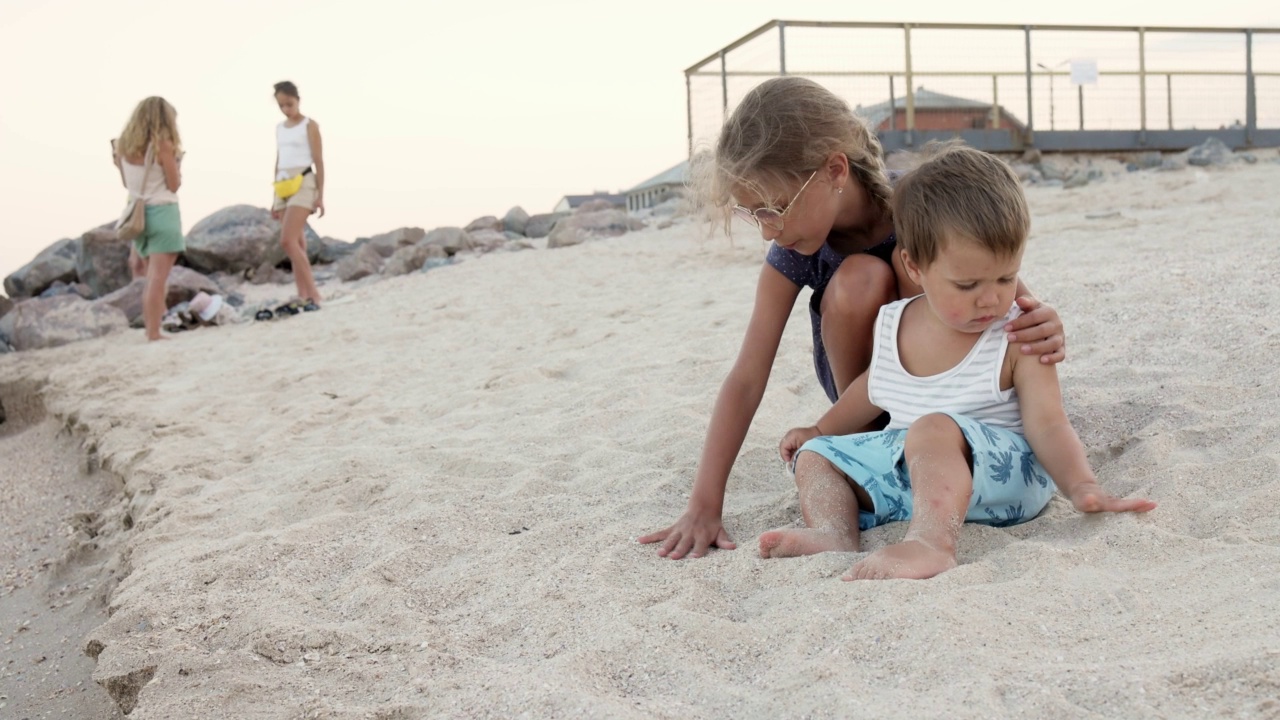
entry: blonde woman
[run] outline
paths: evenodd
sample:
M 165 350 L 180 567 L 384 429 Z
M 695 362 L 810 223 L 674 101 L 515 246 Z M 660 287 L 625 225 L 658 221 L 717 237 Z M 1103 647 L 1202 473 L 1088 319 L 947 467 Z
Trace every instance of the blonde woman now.
M 113 142 L 113 161 L 120 171 L 122 181 L 128 191 L 145 202 L 145 230 L 131 242 L 130 267 L 134 275 L 146 278 L 143 299 L 143 314 L 146 337 L 150 341 L 161 340 L 161 320 L 166 310 L 165 303 L 168 276 L 180 253 L 185 250 L 177 193 L 181 185 L 180 163 L 183 153 L 176 121 L 176 109 L 161 97 L 153 96 L 145 99 L 136 106 L 119 139 Z
M 307 255 L 305 228 L 307 219 L 313 212 L 322 218 L 325 211 L 323 197 L 325 175 L 320 130 L 317 122 L 301 114 L 299 93 L 295 83 L 284 81 L 274 85 L 276 103 L 286 119 L 277 126 L 277 156 L 272 178 L 278 183 L 292 181 L 298 187 L 291 187 L 283 198 L 278 188 L 272 204 L 272 218 L 282 221 L 281 243 L 292 265 L 299 301 L 298 306 L 291 304 L 284 306 L 289 312 L 318 310 L 321 299 Z

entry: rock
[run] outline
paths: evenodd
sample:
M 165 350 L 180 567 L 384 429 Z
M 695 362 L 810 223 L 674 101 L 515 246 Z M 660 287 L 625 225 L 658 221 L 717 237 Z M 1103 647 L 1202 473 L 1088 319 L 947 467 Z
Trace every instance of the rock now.
M 475 219 L 464 228 L 469 233 L 473 233 L 484 230 L 490 230 L 500 232 L 504 230 L 504 222 L 493 216 L 485 216 L 480 218 Z
M 429 232 L 422 240 L 422 244 L 441 247 L 449 255 L 453 255 L 463 250 L 472 249 L 473 245 L 470 235 L 466 230 L 456 227 L 440 227 Z
M 379 273 L 383 263 L 383 257 L 374 245 L 367 243 L 362 243 L 354 252 L 336 263 L 337 274 L 340 279 L 347 282 L 356 280 Z
M 506 244 L 503 249 L 510 252 L 534 249 L 534 245 L 526 240 L 522 239 L 518 240 L 509 240 Z
M 572 211 L 576 214 L 592 213 L 601 211 L 615 209 L 613 203 L 604 199 L 598 198 L 590 200 L 584 202 Z
M 576 227 L 591 236 L 600 237 L 611 237 L 624 234 L 629 231 L 643 229 L 647 225 L 641 220 L 630 216 L 623 210 L 611 207 L 607 209 L 585 212 L 578 211 L 570 221 Z
M 672 227 L 674 223 L 671 219 L 664 219 L 657 224 L 657 229 L 664 230 Z
M 1195 166 L 1225 165 L 1233 159 L 1233 152 L 1221 140 L 1212 137 L 1186 152 L 1186 159 L 1188 164 Z
M 1020 182 L 1025 183 L 1023 184 L 1030 182 L 1034 169 L 1029 165 L 1019 162 L 1011 163 L 1011 167 Z
M 428 259 L 448 257 L 446 251 L 441 247 L 433 245 L 419 244 L 401 248 L 388 259 L 382 270 L 382 274 L 387 277 L 402 275 L 420 270 Z
M 81 237 L 77 245 L 76 269 L 79 280 L 90 287 L 95 298 L 106 295 L 127 285 L 133 280 L 128 264 L 131 242 L 120 240 L 111 224 L 106 224 L 85 232 Z
M 570 215 L 570 213 L 550 213 L 546 214 L 539 214 L 529 217 L 526 223 L 524 234 L 530 238 L 536 238 L 547 237 L 557 222 L 561 219 Z
M 1056 163 L 1049 161 L 1042 161 L 1039 166 L 1042 176 L 1048 180 L 1067 180 L 1072 173 L 1068 172 L 1067 169 Z
M 416 227 L 403 227 L 365 239 L 358 239 L 355 245 L 368 245 L 373 247 L 382 258 L 389 258 L 400 248 L 413 245 L 422 241 L 426 234 L 422 228 Z
M 195 269 L 205 273 L 218 272 L 240 273 L 256 268 L 266 261 L 278 262 L 285 256 L 279 244 L 280 227 L 267 210 L 247 205 L 236 205 L 218 211 L 197 223 L 188 233 L 184 255 L 188 264 Z
M 0 319 L 7 314 L 14 308 L 14 302 L 9 298 L 4 296 L 0 296 Z
M 95 296 L 89 286 L 82 283 L 77 282 L 69 284 L 59 281 L 53 284 L 42 292 L 38 297 L 43 298 L 55 297 L 61 295 L 75 295 L 85 299 L 91 299 Z
M 575 227 L 568 217 L 557 222 L 548 237 L 547 245 L 548 249 L 567 247 L 582 243 L 585 239 L 585 235 Z
M 1157 151 L 1151 151 L 1140 154 L 1134 161 L 1139 169 L 1154 169 L 1159 168 L 1163 165 L 1164 159 L 1163 155 Z
M 278 269 L 272 260 L 266 260 L 249 274 L 249 282 L 254 285 L 277 284 L 285 284 L 293 281 L 290 273 Z
M 155 665 L 147 664 L 127 671 L 100 673 L 94 672 L 94 679 L 114 700 L 123 714 L 128 715 L 135 709 L 140 692 L 153 678 L 157 669 Z
M 211 295 L 223 294 L 224 290 L 210 278 L 188 268 L 176 265 L 171 271 L 166 288 L 165 303 L 166 309 L 190 300 L 199 292 L 205 292 Z M 145 285 L 145 278 L 139 278 L 123 288 L 95 300 L 94 305 L 107 305 L 118 309 L 123 312 L 130 325 L 136 325 L 142 319 L 142 298 Z
M 1021 157 L 1021 162 L 1030 165 L 1035 165 L 1042 162 L 1042 152 L 1037 148 L 1028 148 Z
M 1257 156 L 1251 153 L 1241 153 L 1236 156 L 1247 164 L 1256 164 L 1258 160 Z
M 33 260 L 5 278 L 3 284 L 5 292 L 11 298 L 32 297 L 37 295 L 59 280 L 65 283 L 74 282 L 76 278 L 77 239 L 68 238 L 56 242 L 39 253 Z
M 505 246 L 508 241 L 507 237 L 502 231 L 489 229 L 484 229 L 468 232 L 472 243 L 472 249 L 480 253 L 486 253 Z
M 64 295 L 46 299 L 32 299 L 19 304 L 13 311 L 13 327 L 10 337 L 11 344 L 19 351 L 55 347 L 108 334 L 128 327 L 128 321 L 123 311 L 110 305 L 94 303 L 73 295 Z
M 316 264 L 329 264 L 334 263 L 355 251 L 356 244 L 328 237 L 320 237 L 316 242 L 316 252 L 312 262 Z M 309 242 L 309 253 L 312 245 Z
M 459 256 L 446 256 L 442 258 L 428 258 L 422 267 L 420 272 L 424 272 L 449 265 L 459 262 Z
M 529 214 L 519 206 L 510 209 L 504 216 L 502 220 L 502 230 L 509 233 L 524 235 L 526 226 L 530 218 Z
M 1173 171 L 1182 170 L 1187 167 L 1187 159 L 1182 154 L 1163 158 L 1161 165 L 1157 170 L 1164 171 Z

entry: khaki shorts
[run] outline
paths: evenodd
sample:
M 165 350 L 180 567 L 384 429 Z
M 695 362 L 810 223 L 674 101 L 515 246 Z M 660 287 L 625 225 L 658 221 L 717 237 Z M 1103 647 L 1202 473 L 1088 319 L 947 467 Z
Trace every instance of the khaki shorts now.
M 318 195 L 318 189 L 314 170 L 304 176 L 301 188 L 289 198 L 283 199 L 276 197 L 272 207 L 272 211 L 284 210 L 289 207 L 304 207 L 310 212 L 314 212 Z M 288 176 L 292 177 L 306 169 L 302 168 L 290 171 Z

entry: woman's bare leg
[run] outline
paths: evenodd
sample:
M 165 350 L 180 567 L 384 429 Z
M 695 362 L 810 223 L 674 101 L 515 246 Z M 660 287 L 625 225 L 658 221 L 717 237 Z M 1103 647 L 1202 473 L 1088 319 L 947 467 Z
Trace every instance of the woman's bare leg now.
M 281 243 L 291 263 L 299 298 L 314 301 L 318 304 L 321 300 L 321 295 L 315 283 L 313 272 L 307 256 L 306 238 L 304 233 L 306 221 L 311 212 L 303 207 L 294 206 L 285 208 L 281 237 Z

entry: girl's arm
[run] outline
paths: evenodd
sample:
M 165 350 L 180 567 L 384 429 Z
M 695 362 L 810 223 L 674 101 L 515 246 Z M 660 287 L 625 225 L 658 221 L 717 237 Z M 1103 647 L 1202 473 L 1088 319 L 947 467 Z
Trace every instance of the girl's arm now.
M 869 370 L 860 375 L 840 396 L 838 400 L 818 421 L 814 426 L 802 428 L 794 428 L 785 434 L 779 446 L 779 453 L 784 461 L 790 463 L 798 449 L 806 442 L 814 437 L 829 435 L 846 435 L 862 432 L 882 413 L 882 409 L 871 403 L 868 392 Z
M 639 538 L 640 543 L 663 542 L 658 555 L 676 559 L 689 555 L 700 558 L 712 545 L 731 550 L 735 545 L 723 527 L 721 517 L 728 476 L 763 396 L 787 320 L 801 289 L 771 266 L 764 265 L 758 282 L 755 304 L 739 354 L 717 397 L 686 512 L 674 524 L 665 529 Z
M 160 165 L 164 173 L 166 186 L 171 192 L 178 192 L 182 181 L 180 167 L 177 160 L 174 143 L 170 140 L 163 139 L 158 142 L 156 153 L 156 163 Z
M 324 197 L 325 169 L 322 151 L 322 143 L 319 125 L 313 120 L 309 120 L 307 129 L 309 143 L 315 168 L 317 190 L 316 209 L 319 217 L 323 217 L 325 213 L 323 197 Z
M 1023 418 L 1025 436 L 1035 455 L 1058 487 L 1081 512 L 1145 512 L 1155 508 L 1156 504 L 1150 500 L 1134 498 L 1122 499 L 1111 496 L 1101 488 L 1090 466 L 1084 449 L 1063 408 L 1057 374 L 1055 366 L 1009 352 L 1008 357 L 1014 364 L 1013 377 Z
M 127 185 L 123 171 L 122 162 L 117 150 L 117 139 L 111 139 L 112 157 L 112 162 L 118 169 L 122 184 L 127 190 Z
M 1038 355 L 1041 363 L 1055 364 L 1065 359 L 1065 331 L 1062 321 L 1055 309 L 1041 302 L 1034 297 L 1020 278 L 1017 289 L 1017 301 L 1024 313 L 1005 325 L 1005 331 L 1011 334 L 1010 344 L 1021 344 L 1020 352 L 1025 355 Z

